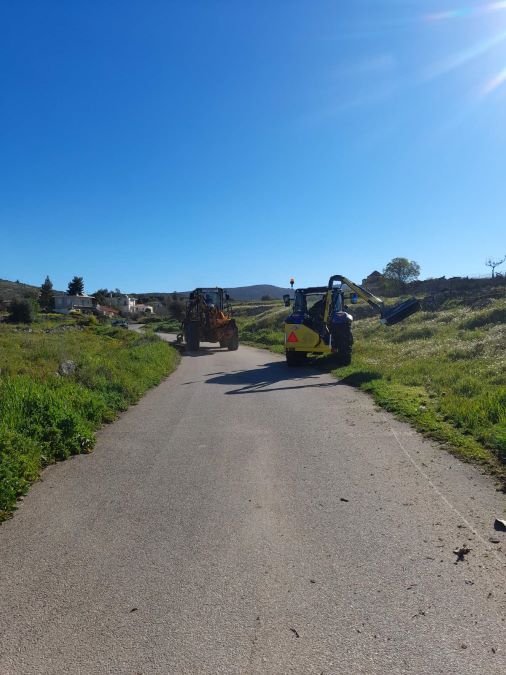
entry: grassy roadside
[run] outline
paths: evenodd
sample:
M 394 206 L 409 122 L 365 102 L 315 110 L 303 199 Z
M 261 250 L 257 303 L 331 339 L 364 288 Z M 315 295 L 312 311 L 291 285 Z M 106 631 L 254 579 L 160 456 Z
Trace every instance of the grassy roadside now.
M 179 333 L 181 328 L 181 321 L 170 318 L 171 319 L 156 319 L 149 321 L 144 322 L 145 329 L 146 331 L 170 333 Z
M 450 449 L 464 459 L 488 464 L 497 468 L 498 463 L 506 464 L 506 300 L 497 300 L 481 311 L 465 307 L 448 307 L 436 312 L 421 312 L 405 323 L 389 328 L 378 327 L 376 319 L 367 319 L 357 322 L 355 333 L 356 341 L 352 365 L 332 371 L 336 376 L 371 393 L 378 404 L 412 423 L 418 429 L 431 437 L 448 444 Z
M 137 401 L 148 388 L 157 384 L 176 367 L 179 358 L 176 351 L 153 335 L 144 335 L 105 326 L 85 326 L 64 322 L 55 328 L 54 323 L 34 323 L 30 328 L 0 324 L 0 521 L 10 514 L 18 497 L 26 492 L 31 482 L 35 480 L 44 466 L 72 455 L 91 451 L 95 441 L 95 431 L 102 423 L 112 421 L 118 413 Z
M 506 299 L 496 299 L 484 308 L 474 309 L 455 300 L 432 312 L 421 312 L 399 325 L 387 328 L 380 325 L 377 318 L 367 318 L 356 321 L 354 330 L 355 340 L 353 360 L 350 366 L 338 368 L 328 359 L 318 359 L 315 363 L 347 383 L 370 393 L 379 405 L 410 422 L 420 431 L 446 444 L 449 450 L 463 459 L 488 465 L 492 470 L 503 474 L 506 461 Z M 259 326 L 251 319 L 242 321 L 241 336 L 243 343 L 283 353 L 282 313 L 271 311 L 263 315 Z
M 284 354 L 284 321 L 291 310 L 285 308 L 281 302 L 270 302 L 265 304 L 257 303 L 248 303 L 234 308 L 234 314 L 239 330 L 239 336 L 241 344 L 266 348 L 276 353 Z

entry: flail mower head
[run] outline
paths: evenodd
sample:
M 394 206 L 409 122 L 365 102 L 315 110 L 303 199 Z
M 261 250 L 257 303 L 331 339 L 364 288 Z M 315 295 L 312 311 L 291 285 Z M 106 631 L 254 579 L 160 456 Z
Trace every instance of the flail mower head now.
M 413 297 L 393 307 L 388 308 L 383 307 L 381 311 L 381 323 L 389 326 L 400 322 L 407 318 L 421 309 L 420 301 Z

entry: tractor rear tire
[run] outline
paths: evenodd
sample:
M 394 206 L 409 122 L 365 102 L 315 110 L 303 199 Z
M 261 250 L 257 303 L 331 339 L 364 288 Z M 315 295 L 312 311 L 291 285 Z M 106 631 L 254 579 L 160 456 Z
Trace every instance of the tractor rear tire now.
M 337 348 L 336 361 L 341 366 L 346 366 L 351 364 L 352 356 L 353 337 L 351 327 L 335 331 L 332 336 L 332 345 Z
M 235 325 L 233 334 L 227 346 L 229 351 L 234 351 L 238 349 L 239 345 L 239 340 L 238 329 Z
M 351 364 L 352 358 L 352 350 L 351 345 L 348 349 L 340 351 L 337 355 L 337 362 L 339 366 L 347 366 Z
M 287 351 L 286 354 L 286 361 L 288 366 L 293 367 L 300 366 L 304 365 L 307 361 L 307 353 L 303 352 Z
M 198 322 L 189 322 L 186 327 L 186 340 L 189 351 L 198 351 L 200 346 L 199 326 Z

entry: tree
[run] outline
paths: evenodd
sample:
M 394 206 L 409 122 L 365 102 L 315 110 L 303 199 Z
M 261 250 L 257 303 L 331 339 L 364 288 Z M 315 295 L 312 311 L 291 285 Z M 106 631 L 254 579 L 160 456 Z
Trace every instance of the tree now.
M 273 298 L 269 295 L 267 294 L 262 296 L 261 297 L 261 301 L 271 301 L 272 299 Z
M 504 256 L 501 260 L 495 261 L 494 261 L 490 258 L 485 262 L 486 266 L 487 266 L 491 267 L 492 271 L 492 275 L 491 273 L 492 278 L 495 278 L 496 274 L 495 273 L 495 268 L 499 266 L 506 261 L 506 256 Z
M 10 305 L 9 312 L 9 321 L 16 323 L 31 323 L 34 321 L 36 314 L 36 308 L 34 300 L 26 300 L 13 299 Z
M 172 300 L 169 304 L 167 308 L 170 316 L 176 320 L 181 321 L 185 314 L 185 304 L 180 300 Z
M 39 295 L 38 300 L 41 310 L 48 311 L 53 308 L 54 301 L 53 285 L 48 275 L 45 280 L 41 286 Z
M 108 299 L 110 297 L 111 293 L 107 288 L 102 288 L 104 289 L 99 289 L 93 293 L 93 298 L 94 296 L 96 300 L 99 305 L 107 305 Z
M 82 277 L 74 276 L 72 280 L 69 282 L 68 286 L 67 295 L 84 295 L 84 282 Z
M 415 262 L 402 257 L 398 257 L 391 260 L 382 271 L 385 278 L 392 280 L 402 287 L 408 282 L 415 280 L 420 274 L 420 266 Z

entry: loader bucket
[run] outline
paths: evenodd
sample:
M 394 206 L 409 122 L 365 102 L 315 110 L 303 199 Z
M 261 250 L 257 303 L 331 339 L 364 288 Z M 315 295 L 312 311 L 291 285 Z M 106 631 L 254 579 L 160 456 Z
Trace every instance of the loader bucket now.
M 393 325 L 402 321 L 421 309 L 420 302 L 414 297 L 390 308 L 383 308 L 381 315 L 381 322 L 386 325 Z

